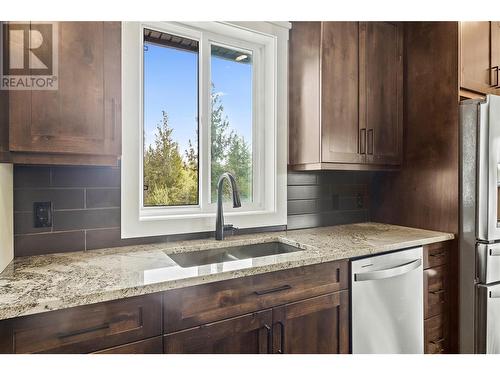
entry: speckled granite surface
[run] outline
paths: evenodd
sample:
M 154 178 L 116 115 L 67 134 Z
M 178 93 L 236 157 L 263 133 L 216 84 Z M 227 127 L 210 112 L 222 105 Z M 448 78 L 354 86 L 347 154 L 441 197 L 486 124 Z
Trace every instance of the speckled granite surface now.
M 67 253 L 17 258 L 0 274 L 0 320 L 37 313 L 189 286 L 307 265 L 362 256 L 452 239 L 452 234 L 374 223 L 356 224 L 281 232 L 235 236 L 224 241 L 216 241 L 212 239 L 96 250 L 84 252 Z M 276 241 L 299 247 L 305 251 L 185 268 L 180 267 L 168 255 L 174 253 Z

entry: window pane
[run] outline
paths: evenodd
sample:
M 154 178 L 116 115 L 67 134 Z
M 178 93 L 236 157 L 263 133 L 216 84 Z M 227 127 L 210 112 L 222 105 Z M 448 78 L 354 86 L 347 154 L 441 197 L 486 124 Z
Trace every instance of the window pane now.
M 144 187 L 144 206 L 165 206 L 198 205 L 198 45 L 197 41 L 151 30 L 144 29 L 144 50 L 143 54 L 144 76 L 144 157 L 143 161 L 144 169 L 143 181 Z
M 211 101 L 212 105 L 211 128 L 211 201 L 216 202 L 216 186 L 218 179 L 223 172 L 230 172 L 235 176 L 240 192 L 242 202 L 251 202 L 253 197 L 252 186 L 252 125 L 253 61 L 251 52 L 245 52 L 216 45 L 211 45 L 211 78 L 212 84 Z M 226 191 L 225 200 L 229 199 L 228 191 Z

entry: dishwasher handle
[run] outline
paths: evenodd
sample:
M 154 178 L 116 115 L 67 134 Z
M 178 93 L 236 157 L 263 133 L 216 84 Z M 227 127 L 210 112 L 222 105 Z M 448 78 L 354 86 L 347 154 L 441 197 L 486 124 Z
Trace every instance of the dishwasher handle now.
M 422 259 L 417 259 L 410 262 L 390 268 L 386 269 L 368 272 L 360 273 L 356 273 L 354 276 L 354 281 L 363 281 L 384 279 L 393 277 L 405 274 L 420 267 L 422 263 Z

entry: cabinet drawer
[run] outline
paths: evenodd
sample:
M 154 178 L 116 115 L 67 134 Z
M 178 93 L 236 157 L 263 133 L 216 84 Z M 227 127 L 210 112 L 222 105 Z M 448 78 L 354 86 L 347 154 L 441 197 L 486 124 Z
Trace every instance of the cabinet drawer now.
M 161 294 L 156 294 L 148 295 L 113 301 L 55 311 L 15 319 L 2 323 L 7 325 L 9 333 L 9 342 L 7 351 L 14 353 L 87 353 L 143 339 L 161 334 Z
M 445 265 L 424 270 L 424 318 L 426 319 L 444 312 L 447 298 L 447 269 Z
M 114 347 L 103 350 L 93 353 L 95 354 L 163 354 L 163 341 L 161 336 L 158 337 L 156 337 L 132 343 Z
M 444 315 L 437 315 L 424 321 L 424 349 L 426 354 L 438 354 L 446 352 L 447 338 L 447 323 Z
M 443 242 L 426 245 L 423 248 L 423 253 L 424 269 L 440 266 L 448 263 L 449 251 L 450 241 L 445 241 L 447 242 Z
M 169 291 L 164 294 L 164 332 L 168 333 L 252 312 L 319 295 L 348 288 L 348 261 L 341 261 L 302 267 L 208 284 Z

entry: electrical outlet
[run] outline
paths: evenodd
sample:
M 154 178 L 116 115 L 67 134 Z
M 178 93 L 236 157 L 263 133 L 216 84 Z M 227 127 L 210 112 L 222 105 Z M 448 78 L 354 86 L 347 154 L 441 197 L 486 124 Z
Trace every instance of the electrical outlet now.
M 37 228 L 48 227 L 52 227 L 52 202 L 34 202 L 33 206 L 34 218 L 34 227 Z

